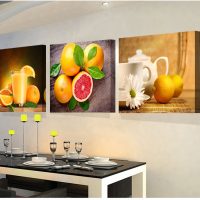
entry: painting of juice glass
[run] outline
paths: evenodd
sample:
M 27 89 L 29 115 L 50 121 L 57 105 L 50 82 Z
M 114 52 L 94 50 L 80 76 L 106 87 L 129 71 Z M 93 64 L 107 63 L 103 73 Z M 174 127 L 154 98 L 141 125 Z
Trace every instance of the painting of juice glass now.
M 0 112 L 45 112 L 46 110 L 46 55 L 46 46 L 42 45 L 32 46 L 15 48 L 5 49 L 0 49 Z
M 50 45 L 50 63 L 51 67 L 50 72 L 50 111 L 53 112 L 115 112 L 115 40 L 100 40 L 102 41 L 80 42 L 71 42 L 63 44 Z
M 179 32 L 177 33 L 154 35 L 133 37 L 121 38 L 119 40 L 119 63 L 118 67 L 119 73 L 119 111 L 122 113 L 167 113 L 172 112 L 187 113 L 200 112 L 199 93 L 199 56 L 200 58 L 199 50 L 199 32 Z

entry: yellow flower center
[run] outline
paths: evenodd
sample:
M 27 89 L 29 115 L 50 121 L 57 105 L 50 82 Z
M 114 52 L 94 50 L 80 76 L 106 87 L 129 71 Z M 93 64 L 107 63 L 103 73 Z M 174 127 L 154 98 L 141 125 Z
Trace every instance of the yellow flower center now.
M 130 95 L 133 99 L 136 95 L 136 94 L 135 90 L 131 89 L 130 91 Z

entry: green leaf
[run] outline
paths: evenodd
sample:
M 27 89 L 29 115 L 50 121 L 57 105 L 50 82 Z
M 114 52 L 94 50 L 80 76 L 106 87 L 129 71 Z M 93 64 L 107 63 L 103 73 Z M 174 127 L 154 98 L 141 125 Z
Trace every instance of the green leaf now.
M 14 109 L 12 105 L 8 105 L 10 106 L 6 106 L 8 107 L 10 112 L 14 112 Z
M 88 70 L 89 72 L 92 77 L 92 78 L 97 79 L 101 79 L 105 77 L 105 75 L 103 71 L 99 70 L 99 68 L 95 66 L 91 67 L 89 67 Z
M 82 67 L 84 62 L 84 53 L 82 48 L 78 45 L 76 45 L 74 49 L 73 57 L 74 57 L 75 62 L 78 66 Z
M 51 78 L 52 77 L 56 77 L 59 73 L 61 68 L 61 64 L 55 64 L 51 66 L 50 73 Z
M 36 108 L 37 106 L 38 105 L 32 102 L 26 102 L 24 105 L 24 107 L 27 107 Z
M 77 104 L 77 100 L 72 96 L 72 98 L 71 98 L 69 103 L 68 106 L 69 110 L 74 110 Z
M 88 54 L 88 60 L 90 60 L 96 56 L 97 52 L 97 47 L 93 47 L 92 50 L 91 48 Z
M 89 109 L 89 101 L 87 100 L 84 102 L 79 102 L 80 107 L 84 110 L 85 110 L 85 111 Z

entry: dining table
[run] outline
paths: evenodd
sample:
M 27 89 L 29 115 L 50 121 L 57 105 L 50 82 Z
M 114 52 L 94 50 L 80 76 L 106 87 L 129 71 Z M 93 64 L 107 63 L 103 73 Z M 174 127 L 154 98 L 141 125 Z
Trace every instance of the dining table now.
M 88 186 L 88 198 L 108 198 L 108 186 L 111 184 L 125 179 L 131 177 L 132 181 L 132 197 L 139 197 L 146 198 L 146 163 L 144 162 L 132 161 L 116 159 L 109 159 L 117 163 L 116 167 L 109 169 L 104 169 L 92 168 L 92 170 L 83 170 L 78 168 L 74 168 L 73 165 L 77 163 L 67 161 L 60 156 L 56 156 L 56 161 L 55 165 L 60 166 L 68 164 L 71 166 L 65 169 L 56 169 L 51 166 L 47 167 L 41 167 L 27 166 L 23 164 L 24 162 L 31 161 L 32 157 L 30 156 L 23 159 L 19 157 L 14 157 L 12 158 L 5 156 L 1 151 L 0 156 L 0 174 L 17 176 L 31 178 L 46 180 L 51 181 L 55 181 L 65 183 L 77 184 L 84 185 Z M 51 156 L 46 154 L 39 156 L 45 156 L 49 160 L 51 160 Z M 80 162 L 80 165 L 83 167 L 87 166 L 85 162 Z

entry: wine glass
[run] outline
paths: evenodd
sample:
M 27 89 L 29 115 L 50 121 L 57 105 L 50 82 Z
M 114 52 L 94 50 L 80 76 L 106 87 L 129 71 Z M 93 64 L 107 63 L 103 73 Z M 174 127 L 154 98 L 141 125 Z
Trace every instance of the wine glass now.
M 57 146 L 57 143 L 55 142 L 50 142 L 50 149 L 52 153 L 52 161 L 55 162 L 56 161 L 55 158 L 55 154 Z
M 80 142 L 76 142 L 75 145 L 75 149 L 78 154 L 78 163 L 76 164 L 80 164 L 79 160 L 80 156 L 80 152 L 82 151 L 82 143 Z
M 66 152 L 65 158 L 66 157 L 67 159 L 69 149 L 70 147 L 70 141 L 64 141 L 63 144 L 64 149 Z
M 7 149 L 9 145 L 9 139 L 4 139 L 4 143 L 5 151 L 5 155 L 7 158 Z

